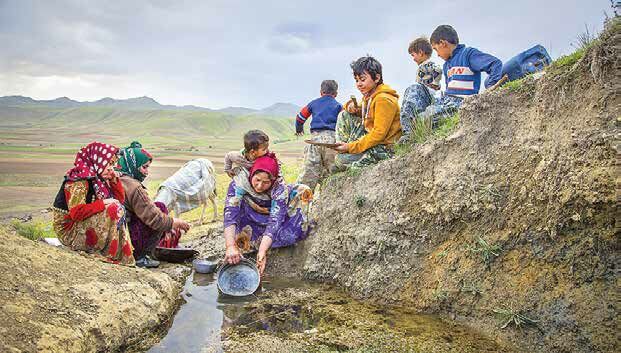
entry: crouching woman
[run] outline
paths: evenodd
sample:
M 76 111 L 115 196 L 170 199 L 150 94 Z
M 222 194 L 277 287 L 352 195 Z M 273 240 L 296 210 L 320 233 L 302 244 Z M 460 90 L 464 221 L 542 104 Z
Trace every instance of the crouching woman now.
M 226 246 L 225 263 L 236 264 L 241 260 L 242 250 L 247 250 L 251 247 L 258 248 L 257 263 L 261 275 L 267 263 L 267 253 L 270 248 L 275 248 L 289 246 L 304 239 L 308 236 L 309 228 L 308 211 L 312 193 L 308 186 L 301 184 L 285 184 L 279 176 L 279 166 L 274 154 L 269 154 L 255 160 L 252 168 L 248 171 L 244 169 L 231 181 L 226 197 L 224 215 L 224 234 Z
M 190 227 L 188 223 L 178 218 L 169 217 L 167 207 L 162 202 L 154 202 L 149 198 L 146 188 L 142 183 L 149 173 L 149 168 L 152 162 L 152 155 L 144 149 L 139 142 L 132 142 L 130 146 L 122 150 L 119 161 L 120 180 L 126 193 L 125 206 L 127 210 L 129 229 L 134 250 L 134 256 L 136 260 L 136 266 L 141 267 L 153 268 L 159 266 L 159 262 L 151 258 L 151 254 L 164 235 L 180 237 L 180 230 L 187 231 Z M 175 231 L 173 235 L 168 232 Z
M 125 221 L 125 210 L 123 206 L 125 195 L 122 185 L 114 171 L 114 167 L 117 161 L 118 148 L 112 145 L 96 142 L 92 142 L 80 150 L 76 156 L 73 168 L 68 171 L 54 202 L 53 213 L 53 226 L 61 243 L 72 250 L 84 251 L 101 257 L 104 261 L 126 265 L 134 265 L 133 249 Z

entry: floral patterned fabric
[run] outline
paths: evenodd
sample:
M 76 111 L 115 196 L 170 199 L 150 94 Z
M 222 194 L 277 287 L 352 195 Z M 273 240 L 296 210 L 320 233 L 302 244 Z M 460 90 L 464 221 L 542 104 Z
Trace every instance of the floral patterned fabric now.
M 289 246 L 307 238 L 309 231 L 309 223 L 308 214 L 312 193 L 308 186 L 301 184 L 286 185 L 277 180 L 269 193 L 270 199 L 257 198 L 248 193 L 242 188 L 237 186 L 234 179 L 229 186 L 225 202 L 224 219 L 224 228 L 234 224 L 236 228 L 236 234 L 249 226 L 252 230 L 251 240 L 254 245 L 259 243 L 262 236 L 269 236 L 272 240 L 272 248 Z M 267 214 L 262 210 L 267 210 Z
M 107 206 L 103 206 L 103 201 L 98 201 L 103 209 L 85 218 L 72 222 L 70 227 L 67 227 L 67 216 L 71 214 L 71 210 L 86 205 L 86 200 L 89 184 L 87 180 L 68 181 L 63 185 L 69 212 L 54 207 L 53 220 L 54 228 L 62 244 L 73 250 L 84 251 L 95 255 L 108 262 L 129 265 L 134 265 L 133 249 L 125 221 L 125 208 L 119 203 L 113 203 Z

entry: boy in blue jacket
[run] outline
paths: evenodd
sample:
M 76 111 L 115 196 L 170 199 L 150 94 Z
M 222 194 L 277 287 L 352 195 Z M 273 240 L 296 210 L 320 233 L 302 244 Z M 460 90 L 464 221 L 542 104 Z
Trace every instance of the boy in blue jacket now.
M 335 143 L 335 131 L 338 114 L 342 111 L 342 105 L 334 99 L 337 96 L 338 86 L 337 82 L 333 80 L 324 80 L 321 84 L 320 93 L 321 97 L 314 100 L 309 103 L 297 114 L 295 123 L 296 129 L 296 135 L 300 136 L 304 134 L 303 126 L 307 119 L 312 115 L 312 119 L 310 124 L 311 138 L 314 142 L 331 143 Z M 301 173 L 298 177 L 296 183 L 308 185 L 313 191 L 320 178 L 329 175 L 331 169 L 334 164 L 336 153 L 334 150 L 324 147 L 309 144 L 305 147 L 303 168 Z
M 502 63 L 498 58 L 474 48 L 459 44 L 458 34 L 452 26 L 446 25 L 440 25 L 433 32 L 430 38 L 430 43 L 440 58 L 444 60 L 443 70 L 446 86 L 446 90 L 441 98 L 426 107 L 421 107 L 424 111 L 419 118 L 431 118 L 435 124 L 439 118 L 448 117 L 457 111 L 465 97 L 478 94 L 481 83 L 481 72 L 486 72 L 488 76 L 484 83 L 486 88 L 494 85 L 502 77 Z M 421 95 L 426 93 L 421 91 Z

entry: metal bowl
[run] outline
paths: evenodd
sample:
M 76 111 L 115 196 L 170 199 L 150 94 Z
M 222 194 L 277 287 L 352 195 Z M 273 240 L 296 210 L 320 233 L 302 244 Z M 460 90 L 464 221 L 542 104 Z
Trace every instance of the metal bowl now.
M 242 259 L 237 265 L 226 264 L 219 269 L 217 275 L 217 288 L 224 294 L 237 297 L 245 296 L 253 294 L 258 288 L 260 284 L 260 275 L 255 262 L 247 259 Z
M 193 266 L 194 270 L 198 273 L 205 274 L 213 273 L 216 270 L 218 263 L 204 259 L 197 259 L 193 260 Z

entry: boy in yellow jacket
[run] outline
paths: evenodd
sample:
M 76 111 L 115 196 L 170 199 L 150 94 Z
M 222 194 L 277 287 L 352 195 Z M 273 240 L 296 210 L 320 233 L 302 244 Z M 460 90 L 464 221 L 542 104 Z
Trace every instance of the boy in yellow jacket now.
M 344 170 L 348 168 L 356 168 L 376 163 L 381 160 L 389 158 L 393 155 L 392 146 L 401 137 L 400 112 L 398 101 L 398 93 L 383 82 L 382 66 L 374 57 L 366 56 L 358 59 L 351 64 L 357 88 L 363 94 L 362 107 L 357 107 L 352 101 L 346 102 L 345 109 L 337 121 L 336 132 L 336 139 L 339 145 L 334 148 L 338 153 L 335 162 L 335 170 Z

